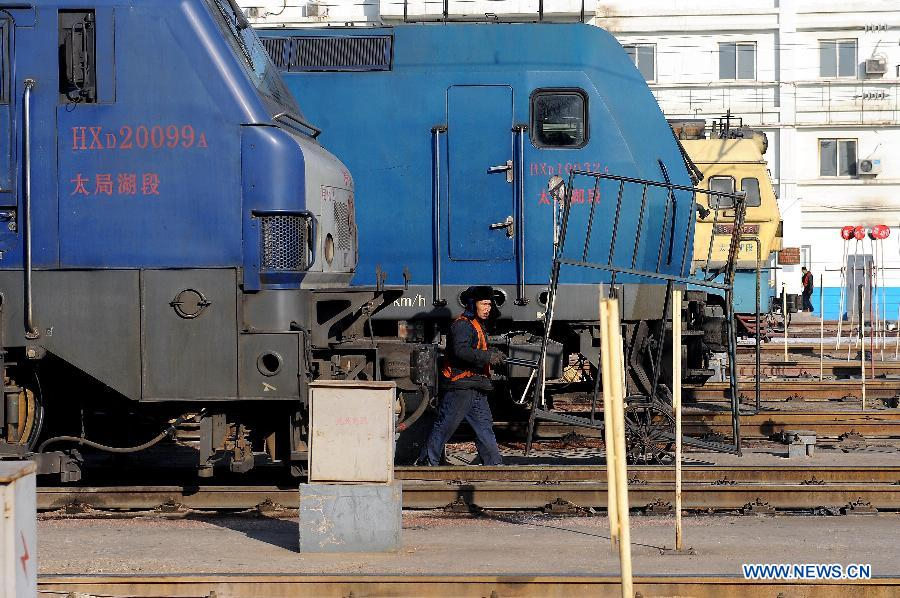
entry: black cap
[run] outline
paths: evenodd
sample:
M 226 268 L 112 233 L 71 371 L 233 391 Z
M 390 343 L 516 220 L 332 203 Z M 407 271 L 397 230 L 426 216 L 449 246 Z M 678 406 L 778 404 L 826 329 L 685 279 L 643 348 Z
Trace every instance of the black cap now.
M 463 303 L 467 304 L 471 301 L 489 300 L 494 301 L 494 291 L 492 287 L 488 286 L 471 286 L 461 293 L 460 298 Z

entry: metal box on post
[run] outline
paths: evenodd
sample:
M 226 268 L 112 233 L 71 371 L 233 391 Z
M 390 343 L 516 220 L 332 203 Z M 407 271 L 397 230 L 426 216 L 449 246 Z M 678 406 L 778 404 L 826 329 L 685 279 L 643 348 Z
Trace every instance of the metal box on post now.
M 29 461 L 0 462 L 0 533 L 0 598 L 14 598 L 37 595 L 36 497 L 35 464 Z
M 390 484 L 393 480 L 393 454 L 394 444 L 396 383 L 390 382 L 333 380 L 311 382 L 310 387 L 310 422 L 309 483 L 337 482 L 342 483 L 379 483 Z

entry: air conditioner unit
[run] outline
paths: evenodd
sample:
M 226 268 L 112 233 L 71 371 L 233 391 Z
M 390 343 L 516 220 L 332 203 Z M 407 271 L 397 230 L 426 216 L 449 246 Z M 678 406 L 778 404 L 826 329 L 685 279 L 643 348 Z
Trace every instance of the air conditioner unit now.
M 880 158 L 872 158 L 860 159 L 857 164 L 857 174 L 861 176 L 872 176 L 880 174 L 882 166 Z
M 328 10 L 327 6 L 322 5 L 317 2 L 309 2 L 304 6 L 305 12 L 304 16 L 312 18 L 315 17 L 326 17 L 328 14 Z
M 865 64 L 865 73 L 868 75 L 884 75 L 887 71 L 887 60 L 883 57 L 879 57 L 877 58 L 866 59 Z

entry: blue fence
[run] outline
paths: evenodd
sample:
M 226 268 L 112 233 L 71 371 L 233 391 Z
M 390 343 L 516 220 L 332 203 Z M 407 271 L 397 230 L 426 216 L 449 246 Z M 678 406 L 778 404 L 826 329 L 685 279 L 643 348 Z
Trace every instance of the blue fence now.
M 842 313 L 840 309 L 840 301 L 841 287 L 826 287 L 823 289 L 815 288 L 811 299 L 815 315 L 819 315 L 820 305 L 820 296 L 824 290 L 824 314 L 826 319 L 835 320 L 842 316 L 848 318 L 846 314 L 848 301 L 845 297 L 845 304 Z M 882 289 L 877 289 L 875 297 L 880 311 L 884 305 L 887 321 L 896 321 L 900 305 L 900 287 L 887 287 Z M 869 310 L 867 306 L 865 317 L 869 318 Z

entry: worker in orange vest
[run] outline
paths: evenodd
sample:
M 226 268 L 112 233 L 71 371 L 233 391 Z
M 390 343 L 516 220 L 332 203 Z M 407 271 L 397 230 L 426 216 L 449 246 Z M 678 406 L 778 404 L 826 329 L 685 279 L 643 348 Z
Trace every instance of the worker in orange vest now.
M 488 347 L 485 326 L 488 320 L 498 316 L 499 312 L 494 302 L 494 290 L 488 286 L 473 286 L 464 291 L 460 298 L 467 308 L 451 325 L 444 359 L 441 371 L 441 385 L 442 395 L 437 418 L 417 462 L 426 465 L 440 465 L 446 443 L 464 419 L 469 423 L 476 435 L 476 446 L 483 465 L 500 465 L 502 461 L 493 430 L 493 419 L 488 402 L 488 394 L 492 389 L 490 366 L 503 363 L 506 358 L 502 352 Z

